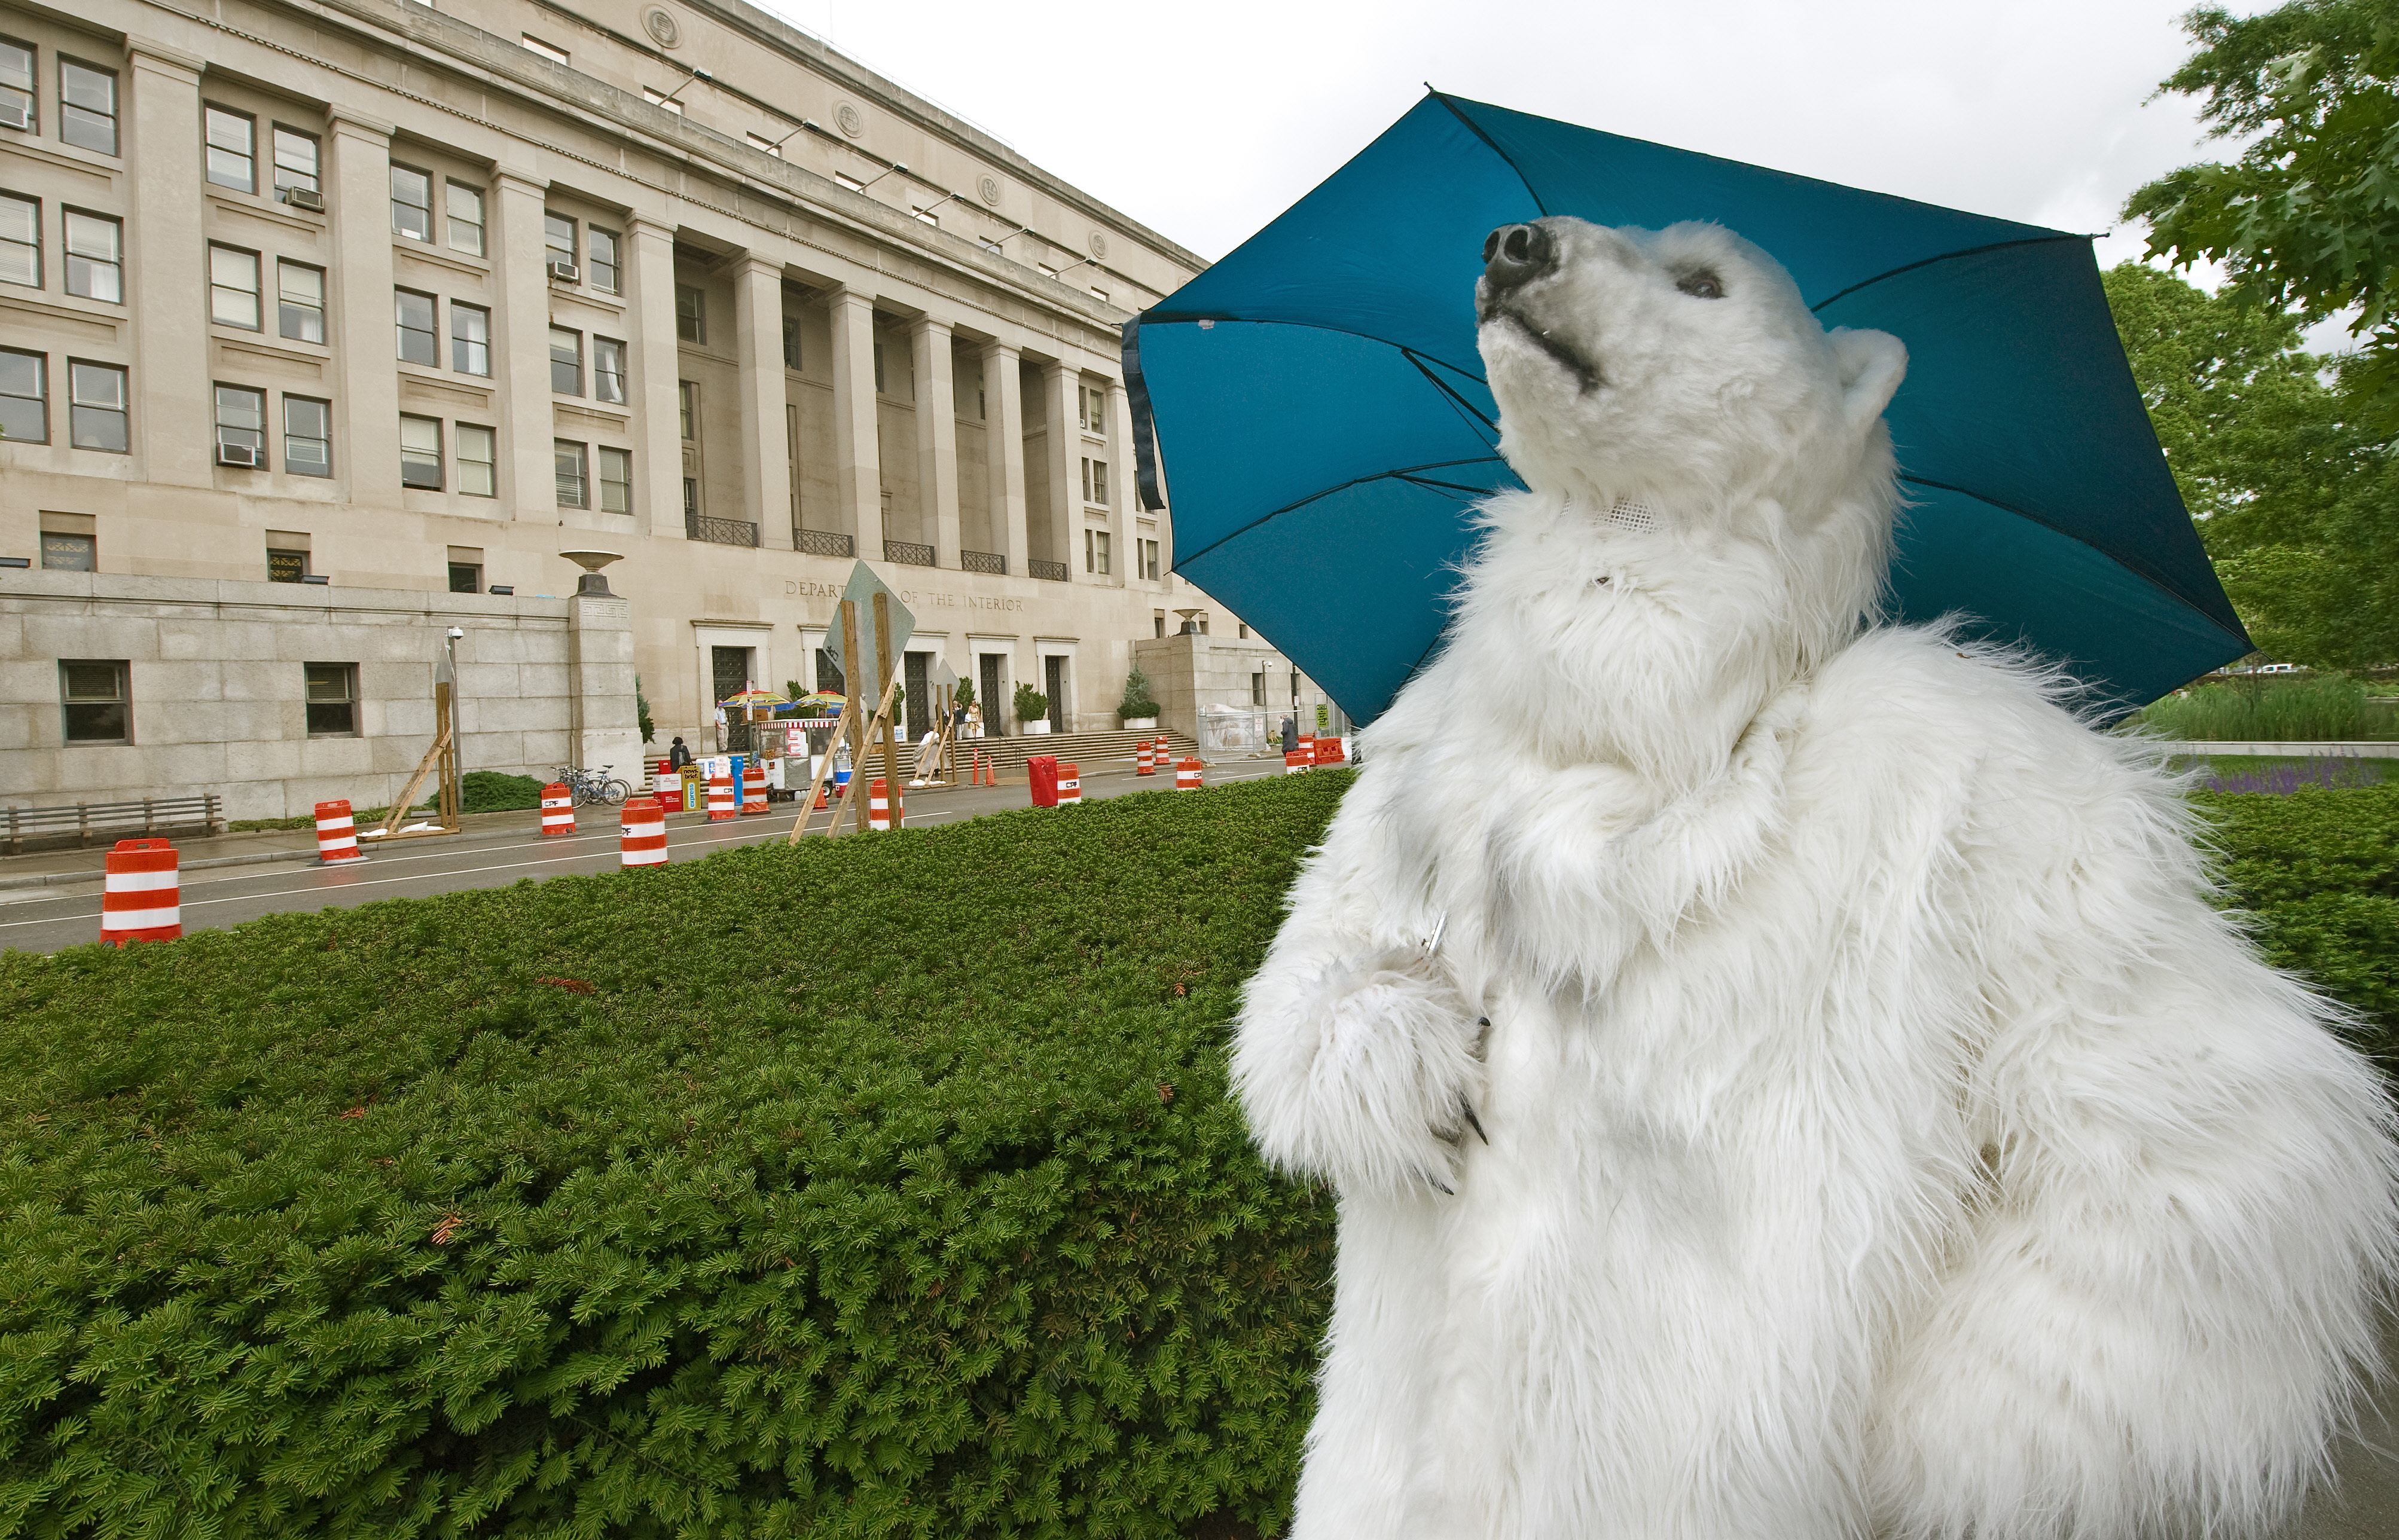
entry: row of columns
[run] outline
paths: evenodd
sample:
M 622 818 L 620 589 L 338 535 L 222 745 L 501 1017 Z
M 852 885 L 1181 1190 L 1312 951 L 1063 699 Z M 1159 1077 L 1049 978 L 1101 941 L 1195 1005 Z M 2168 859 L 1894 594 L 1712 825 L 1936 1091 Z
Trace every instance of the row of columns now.
M 127 224 L 138 426 L 148 480 L 210 485 L 213 439 L 202 181 L 196 173 L 202 61 L 139 41 L 129 49 L 129 155 L 135 215 Z M 395 262 L 389 217 L 390 125 L 337 106 L 330 109 L 326 150 L 329 389 L 341 427 L 335 473 L 368 502 L 399 496 L 400 376 L 393 361 Z M 555 415 L 549 383 L 549 289 L 543 260 L 547 182 L 505 167 L 489 181 L 494 322 L 491 425 L 501 429 L 500 505 L 524 518 L 553 517 Z M 985 409 L 989 537 L 1017 576 L 1034 557 L 1061 561 L 1081 577 L 1079 368 L 1065 358 L 1041 361 L 1048 549 L 1037 552 L 1028 496 L 1020 347 L 990 339 L 977 349 Z M 630 432 L 635 459 L 637 528 L 657 538 L 684 536 L 673 228 L 636 216 L 624 231 Z M 741 473 L 748 507 L 767 545 L 789 547 L 792 500 L 780 263 L 752 252 L 733 263 Z M 838 288 L 824 301 L 831 320 L 836 532 L 853 536 L 860 555 L 879 559 L 884 535 L 874 293 Z M 925 534 L 940 567 L 956 569 L 963 540 L 952 323 L 928 315 L 908 323 L 917 402 L 913 453 Z M 1121 385 L 1106 378 L 1112 584 L 1125 582 L 1135 555 L 1128 421 Z M 274 262 L 262 263 L 262 304 L 274 315 Z

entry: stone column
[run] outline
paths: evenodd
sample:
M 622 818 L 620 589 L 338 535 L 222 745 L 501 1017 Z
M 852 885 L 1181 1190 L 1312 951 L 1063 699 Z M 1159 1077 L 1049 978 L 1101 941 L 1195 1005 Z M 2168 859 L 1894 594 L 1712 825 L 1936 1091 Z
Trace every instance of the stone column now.
M 953 366 L 953 331 L 949 324 L 926 316 L 912 325 L 911 337 L 916 392 L 916 428 L 921 538 L 934 547 L 936 566 L 956 569 L 960 544 L 956 396 Z
M 507 517 L 556 522 L 558 516 L 554 457 L 555 422 L 549 374 L 549 283 L 546 268 L 545 212 L 546 182 L 504 171 L 495 175 L 496 249 L 495 383 L 501 391 L 500 495 Z
M 614 765 L 614 774 L 646 790 L 636 703 L 635 657 L 630 605 L 625 598 L 577 595 L 570 599 L 567 685 L 574 735 L 574 763 L 585 766 Z
M 635 476 L 642 492 L 636 502 L 636 529 L 659 538 L 684 539 L 682 496 L 682 450 L 679 388 L 680 366 L 674 308 L 673 229 L 647 220 L 635 218 L 630 224 L 631 291 L 629 305 L 632 380 L 630 390 L 639 447 Z
M 784 366 L 781 352 L 782 272 L 780 263 L 747 256 L 735 264 L 734 282 L 744 483 L 752 503 L 752 515 L 759 523 L 762 547 L 790 550 L 793 542 Z
M 330 115 L 328 140 L 332 224 L 328 332 L 334 355 L 334 376 L 344 383 L 333 405 L 346 440 L 336 445 L 335 473 L 346 480 L 353 499 L 372 505 L 397 506 L 400 500 L 397 345 L 389 201 L 389 125 L 336 108 Z
M 835 291 L 827 301 L 831 325 L 838 530 L 854 537 L 858 557 L 882 560 L 881 480 L 877 428 L 877 406 L 873 353 L 874 335 L 873 296 L 844 289 Z
M 1048 416 L 1047 453 L 1049 474 L 1050 555 L 1066 563 L 1071 580 L 1086 580 L 1081 569 L 1081 530 L 1083 526 L 1080 478 L 1081 438 L 1077 393 L 1081 374 L 1071 363 L 1062 361 L 1046 364 L 1042 371 L 1044 407 Z
M 1107 383 L 1105 417 L 1108 440 L 1110 525 L 1117 555 L 1114 564 L 1119 587 L 1132 585 L 1136 539 L 1141 534 L 1137 522 L 1138 496 L 1134 482 L 1134 464 L 1129 399 L 1121 383 L 1112 380 Z
M 1013 576 L 1029 575 L 1028 519 L 1019 350 L 1002 343 L 992 343 L 981 351 L 985 390 L 987 465 L 992 532 Z
M 126 350 L 131 448 L 145 481 L 208 487 L 213 484 L 213 424 L 206 247 L 200 236 L 204 198 L 195 143 L 200 119 L 198 83 L 202 61 L 180 51 L 131 40 L 124 162 L 131 185 L 124 252 L 130 341 Z M 62 447 L 70 442 L 71 372 L 61 360 L 49 381 L 51 441 Z M 267 314 L 273 316 L 273 261 L 263 258 Z M 48 215 L 51 240 L 63 239 L 55 203 Z

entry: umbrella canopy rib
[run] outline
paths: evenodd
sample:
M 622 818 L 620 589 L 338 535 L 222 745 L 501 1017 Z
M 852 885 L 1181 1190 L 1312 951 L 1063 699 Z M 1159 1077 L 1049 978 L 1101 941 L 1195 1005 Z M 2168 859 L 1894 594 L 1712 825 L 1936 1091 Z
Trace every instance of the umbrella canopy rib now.
M 1399 480 L 1434 490 L 1459 491 L 1476 497 L 1488 496 L 1492 489 L 1430 480 L 1420 473 L 1471 465 L 1505 464 L 1499 455 L 1435 462 L 1392 469 L 1353 479 L 1321 490 L 1260 514 L 1240 526 L 1227 531 L 1211 542 L 1186 552 L 1178 552 L 1176 564 L 1178 568 L 1279 516 L 1356 487 L 1385 480 Z
M 2060 234 L 1997 242 L 1967 250 L 1938 254 L 1908 263 L 1852 284 L 1834 294 L 1810 305 L 1811 312 L 1817 311 L 1877 284 L 1919 269 L 1949 262 L 1965 260 L 2013 248 L 2070 242 L 2089 243 L 2097 237 L 2070 234 Z

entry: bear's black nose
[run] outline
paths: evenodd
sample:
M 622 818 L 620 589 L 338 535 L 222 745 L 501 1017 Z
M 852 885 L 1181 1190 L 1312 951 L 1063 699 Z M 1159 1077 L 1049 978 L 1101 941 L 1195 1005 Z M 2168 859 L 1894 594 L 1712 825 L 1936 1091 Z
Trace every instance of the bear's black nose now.
M 1557 254 L 1551 235 L 1538 223 L 1519 223 L 1498 227 L 1486 237 L 1484 250 L 1485 275 L 1494 294 L 1516 288 L 1552 270 Z

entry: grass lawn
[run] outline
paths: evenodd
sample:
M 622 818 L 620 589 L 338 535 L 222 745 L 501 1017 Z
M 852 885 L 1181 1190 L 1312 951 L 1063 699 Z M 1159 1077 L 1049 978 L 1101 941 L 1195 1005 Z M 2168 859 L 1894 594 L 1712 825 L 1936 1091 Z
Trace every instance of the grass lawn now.
M 1352 777 L 1323 772 L 862 838 L 734 849 L 695 863 L 269 919 L 163 946 L 0 956 L 0 1534 L 284 1536 L 1209 1537 L 1274 1533 L 1287 1509 L 1327 1301 L 1333 1202 L 1264 1172 L 1225 1093 L 1224 1028 L 1279 919 L 1281 895 Z M 2399 792 L 2372 790 L 2201 798 L 2216 817 L 2230 898 L 2258 912 L 2269 948 L 2358 1006 L 2378 1046 L 2399 1019 Z

